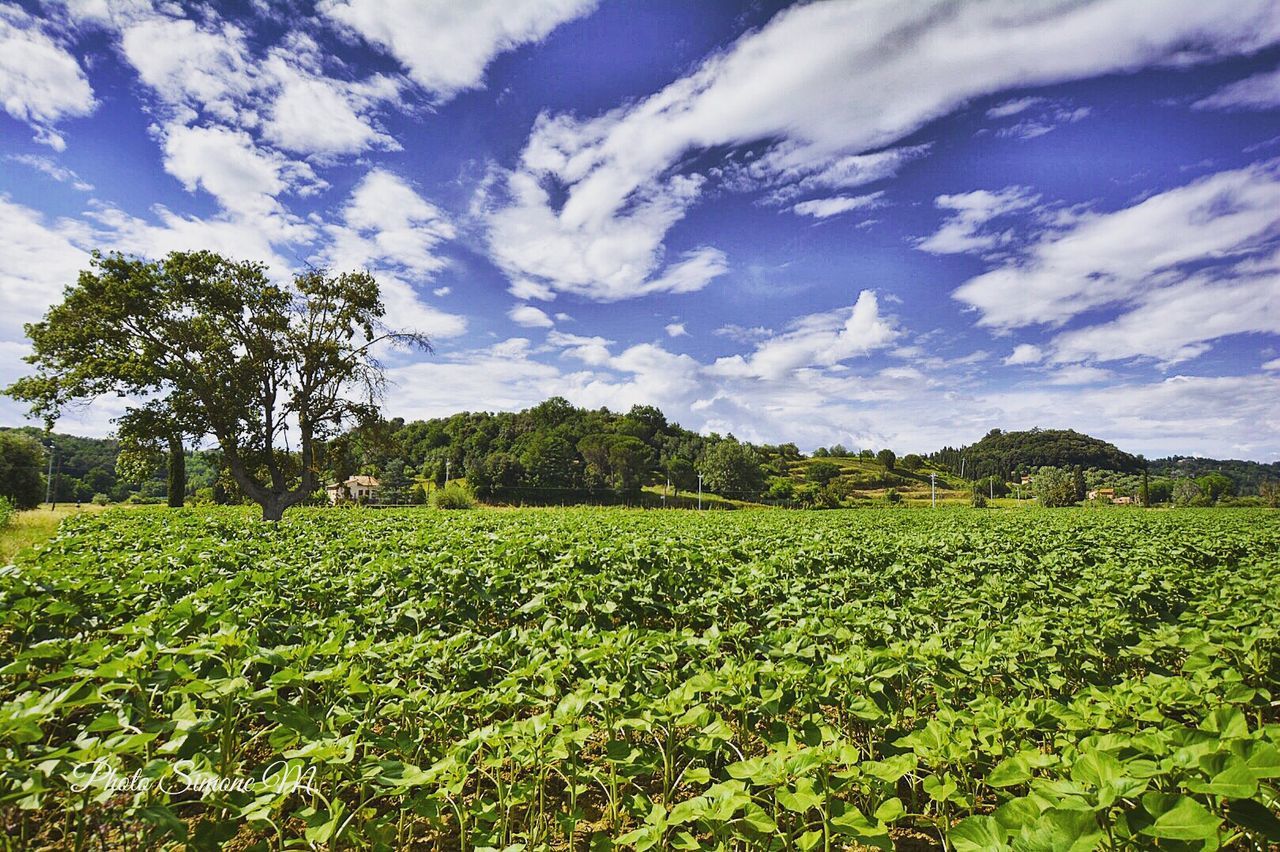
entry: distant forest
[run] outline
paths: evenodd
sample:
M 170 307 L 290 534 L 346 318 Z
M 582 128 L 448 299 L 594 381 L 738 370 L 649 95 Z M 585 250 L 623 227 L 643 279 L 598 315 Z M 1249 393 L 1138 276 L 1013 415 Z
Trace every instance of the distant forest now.
M 480 499 L 525 503 L 626 502 L 645 485 L 657 483 L 687 492 L 696 490 L 700 473 L 705 492 L 749 501 L 764 496 L 779 479 L 789 478 L 801 470 L 793 464 L 805 457 L 794 443 L 752 445 L 728 435 L 701 435 L 674 424 L 654 406 L 635 406 L 625 413 L 575 407 L 561 397 L 518 412 L 462 412 L 449 417 L 406 422 L 399 417 L 347 433 L 326 445 L 322 462 L 326 481 L 339 482 L 357 473 L 377 476 L 388 500 L 408 502 L 424 499 L 423 484 L 463 478 Z M 1089 483 L 1132 484 L 1144 471 L 1154 480 L 1196 479 L 1214 473 L 1230 479 L 1235 495 L 1257 495 L 1260 484 L 1280 480 L 1280 464 L 1177 456 L 1146 461 L 1107 442 L 1072 430 L 1037 429 L 1008 432 L 994 429 L 973 445 L 944 448 L 926 456 L 931 467 L 971 481 L 992 477 L 1002 481 L 1049 466 L 1090 471 Z M 85 438 L 25 427 L 0 431 L 55 446 L 52 493 L 58 501 L 162 500 L 167 490 L 163 459 L 157 458 L 153 474 L 140 481 L 125 480 L 115 467 L 119 448 L 114 440 Z M 236 501 L 236 490 L 221 474 L 221 460 L 216 449 L 188 452 L 186 495 L 210 502 Z M 816 449 L 814 457 L 858 455 L 859 451 L 838 446 Z M 890 448 L 859 448 L 864 456 Z

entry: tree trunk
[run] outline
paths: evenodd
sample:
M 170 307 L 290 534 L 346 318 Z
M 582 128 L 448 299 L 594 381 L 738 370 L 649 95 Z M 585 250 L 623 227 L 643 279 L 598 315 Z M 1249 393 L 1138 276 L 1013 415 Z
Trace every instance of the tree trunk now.
M 273 498 L 269 498 L 261 503 L 264 522 L 281 522 L 286 506 L 283 501 Z
M 169 437 L 168 465 L 168 506 L 172 508 L 181 508 L 184 504 L 186 484 L 185 459 L 184 449 L 180 435 L 173 435 Z

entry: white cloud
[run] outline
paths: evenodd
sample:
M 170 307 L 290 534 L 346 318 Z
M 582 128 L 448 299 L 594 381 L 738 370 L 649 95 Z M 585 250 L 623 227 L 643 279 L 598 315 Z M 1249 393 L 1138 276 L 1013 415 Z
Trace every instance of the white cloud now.
M 166 103 L 192 119 L 199 110 L 224 121 L 233 122 L 238 119 L 241 101 L 246 98 L 260 85 L 259 74 L 246 43 L 245 32 L 233 25 L 223 22 L 204 29 L 189 19 L 144 13 L 122 21 L 120 36 L 121 50 L 142 81 Z
M 1114 375 L 1111 371 L 1091 365 L 1078 364 L 1052 368 L 1047 371 L 1047 382 L 1052 385 L 1084 385 L 1097 384 L 1112 379 Z
M 1280 275 L 1274 271 L 1256 275 L 1236 276 L 1217 281 L 1212 276 L 1198 275 L 1174 285 L 1157 289 L 1141 296 L 1133 309 L 1110 321 L 1060 334 L 1052 342 L 1055 360 L 1075 360 L 1092 359 L 1106 361 L 1143 357 L 1155 359 L 1167 365 L 1195 358 L 1209 349 L 1212 341 L 1235 334 L 1252 333 L 1280 334 Z
M 805 201 L 795 204 L 792 208 L 793 212 L 818 218 L 826 218 L 856 209 L 870 209 L 880 206 L 880 200 L 884 194 L 882 191 L 860 196 L 839 196 Z
M 986 117 L 994 119 L 1009 117 L 1023 112 L 1031 107 L 1043 102 L 1045 98 L 1037 97 L 1025 97 L 1004 101 L 987 110 Z
M 433 294 L 437 297 L 443 297 L 448 295 L 452 292 L 452 288 L 448 286 L 433 288 Z
M 609 347 L 615 342 L 600 336 L 586 336 L 569 334 L 552 330 L 547 337 L 547 342 L 551 346 L 562 350 L 564 355 L 594 366 L 602 366 L 607 364 L 612 357 Z
M 496 260 L 512 278 L 535 278 L 552 288 L 610 300 L 641 293 L 664 261 L 661 245 L 666 234 L 700 196 L 704 178 L 679 165 L 690 152 L 769 140 L 775 146 L 761 159 L 763 179 L 821 174 L 846 158 L 885 148 L 973 98 L 995 92 L 1133 70 L 1154 64 L 1195 62 L 1256 50 L 1280 38 L 1280 21 L 1270 0 L 1250 0 L 1212 8 L 1199 0 L 1063 2 L 1052 4 L 1001 2 L 963 5 L 941 1 L 869 5 L 842 0 L 794 6 L 656 94 L 593 118 L 543 114 L 535 126 L 517 169 L 508 179 L 509 202 L 492 216 L 490 242 Z
M 1260 73 L 1225 86 L 1212 95 L 1193 103 L 1195 109 L 1241 110 L 1268 110 L 1280 107 L 1280 67 L 1273 71 Z
M 445 267 L 446 261 L 435 251 L 440 244 L 456 237 L 456 229 L 441 210 L 423 198 L 404 180 L 384 169 L 376 168 L 369 171 L 354 189 L 342 212 L 342 224 L 327 227 L 334 243 L 333 262 L 345 268 L 370 264 L 386 264 L 401 267 L 419 277 L 429 277 Z
M 160 101 L 168 124 L 184 124 L 213 121 L 259 134 L 262 139 L 283 149 L 320 158 L 357 153 L 372 148 L 396 150 L 400 145 L 379 128 L 373 116 L 384 104 L 397 102 L 402 88 L 399 79 L 378 74 L 354 81 L 325 72 L 331 61 L 313 38 L 295 30 L 260 54 L 252 45 L 251 33 L 210 13 L 197 22 L 168 8 L 162 13 L 145 6 L 115 8 L 107 17 L 81 11 L 79 16 L 118 34 L 121 52 Z
M 58 164 L 52 157 L 40 155 L 22 154 L 12 154 L 4 156 L 6 161 L 19 163 L 39 172 L 58 182 L 68 184 L 78 191 L 89 192 L 95 189 L 92 185 L 82 179 L 72 170 Z
M 763 156 L 753 161 L 743 170 L 747 180 L 739 180 L 736 189 L 749 190 L 761 186 L 776 187 L 764 197 L 769 203 L 784 204 L 803 194 L 820 191 L 847 190 L 895 176 L 904 165 L 925 155 L 930 148 L 929 144 L 895 148 L 864 154 L 849 154 L 827 159 L 814 159 L 812 150 L 808 146 L 794 142 L 784 142 L 772 148 Z
M 265 67 L 275 86 L 263 128 L 264 138 L 287 150 L 324 157 L 358 153 L 370 148 L 400 150 L 400 145 L 389 135 L 379 130 L 369 116 L 382 102 L 394 102 L 400 94 L 400 84 L 391 77 L 376 74 L 365 81 L 355 83 L 326 77 L 318 67 L 318 60 L 312 58 L 312 69 L 298 66 L 296 53 L 277 48 L 272 50 Z
M 495 56 L 524 44 L 541 41 L 555 28 L 594 9 L 597 0 L 471 0 L 463 5 L 451 0 L 321 0 L 320 12 L 395 57 L 406 67 L 414 81 L 443 100 L 459 92 L 481 86 L 485 68 Z
M 244 219 L 219 216 L 207 219 L 181 215 L 159 205 L 152 209 L 153 221 L 134 216 L 114 206 L 95 204 L 85 213 L 86 245 L 154 258 L 176 251 L 187 251 L 197 246 L 237 259 L 258 261 L 268 264 L 273 275 L 285 276 L 292 265 L 276 251 L 275 242 L 286 241 L 290 222 L 281 218 Z M 305 239 L 313 233 L 301 225 L 294 233 Z M 264 228 L 264 224 L 279 224 L 277 228 Z
M 1042 136 L 1064 125 L 1076 123 L 1088 117 L 1092 111 L 1090 107 L 1073 107 L 1059 103 L 1047 102 L 1045 106 L 1037 110 L 1035 116 L 1026 118 L 1012 125 L 1000 128 L 995 132 L 998 137 L 1007 138 L 1011 137 L 1027 140 Z M 1028 99 L 1039 105 L 1044 99 Z M 992 117 L 994 110 L 988 110 L 987 117 Z
M 95 107 L 93 92 L 77 60 L 44 29 L 40 21 L 14 6 L 2 5 L 0 9 L 0 106 L 15 119 L 29 124 L 36 132 L 36 139 L 60 151 L 65 148 L 65 141 L 52 127 L 60 120 L 89 114 Z
M 665 326 L 665 331 L 668 337 L 673 338 L 683 336 L 687 336 L 688 334 L 684 323 L 670 323 Z
M 517 324 L 522 326 L 534 328 L 540 327 L 547 328 L 554 326 L 554 321 L 543 311 L 536 307 L 525 304 L 514 306 L 507 314 L 508 318 Z
M 982 312 L 978 324 L 998 328 L 1009 328 L 1034 324 L 1059 325 L 1082 311 L 1129 300 L 1157 286 L 1181 280 L 1183 265 L 1238 257 L 1260 248 L 1276 226 L 1275 210 L 1280 209 L 1280 162 L 1268 162 L 1211 175 L 1185 186 L 1172 189 L 1111 213 L 1086 213 L 1066 218 L 1061 226 L 1047 231 L 1018 258 L 962 284 L 952 296 Z
M 1020 344 L 1015 347 L 1013 351 L 1003 362 L 1006 365 L 1023 365 L 1039 363 L 1043 358 L 1043 354 L 1041 350 L 1038 346 L 1031 344 Z
M 812 366 L 830 367 L 851 358 L 868 354 L 891 343 L 900 335 L 891 321 L 881 317 L 875 292 L 864 289 L 853 307 L 802 317 L 792 322 L 786 333 L 762 340 L 748 357 L 738 355 L 717 359 L 712 369 L 717 374 L 725 376 L 779 379 L 797 369 Z
M 67 221 L 49 223 L 39 212 L 13 202 L 6 196 L 0 194 L 0 232 L 5 235 L 0 241 L 0 301 L 5 307 L 0 313 L 0 339 L 17 340 L 23 337 L 22 324 L 39 320 L 48 307 L 57 301 L 64 288 L 74 283 L 81 268 L 86 267 L 90 256 L 78 244 L 83 229 Z
M 257 217 L 284 213 L 275 196 L 295 186 L 310 189 L 320 186 L 312 171 L 304 166 L 291 164 L 279 155 L 256 147 L 248 133 L 221 127 L 191 127 L 178 124 L 168 127 L 163 136 L 165 170 L 182 182 L 189 192 L 201 187 L 217 199 L 222 208 L 236 215 Z
M 917 242 L 918 249 L 934 254 L 968 253 L 990 249 L 1007 242 L 1010 237 L 1008 233 L 979 233 L 983 226 L 995 218 L 1030 207 L 1039 199 L 1025 188 L 1010 186 L 998 191 L 979 190 L 971 192 L 937 196 L 934 205 L 940 209 L 954 211 L 932 235 Z
M 1261 365 L 1263 370 L 1275 371 L 1280 370 L 1280 357 L 1266 362 Z
M 448 265 L 438 251 L 439 245 L 456 237 L 456 230 L 441 210 L 423 198 L 405 181 L 384 169 L 373 169 L 357 184 L 341 213 L 341 223 L 325 225 L 324 230 L 330 242 L 321 254 L 324 262 L 338 270 L 368 268 L 380 283 L 389 321 L 437 337 L 452 337 L 465 333 L 466 318 L 444 312 L 422 301 L 415 289 Z

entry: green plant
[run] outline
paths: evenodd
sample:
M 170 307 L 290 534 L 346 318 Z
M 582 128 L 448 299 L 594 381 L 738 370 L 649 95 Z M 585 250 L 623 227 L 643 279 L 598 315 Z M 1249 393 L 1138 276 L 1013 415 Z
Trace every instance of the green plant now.
M 6 529 L 11 524 L 16 513 L 16 509 L 12 500 L 4 496 L 0 496 L 0 530 Z
M 450 483 L 444 487 L 433 491 L 430 498 L 430 504 L 431 508 L 450 510 L 474 508 L 477 502 L 467 486 L 457 483 Z
M 14 848 L 219 848 L 618 848 L 830 849 L 927 842 L 950 849 L 1265 849 L 1279 835 L 1280 725 L 1273 702 L 1280 677 L 1280 519 L 1269 509 L 1152 512 L 772 511 L 503 510 L 449 513 L 298 508 L 281 526 L 263 527 L 248 507 L 202 507 L 180 512 L 146 508 L 69 516 L 50 545 L 22 552 L 0 583 L 0 801 Z M 313 792 L 279 793 L 267 788 L 202 795 L 73 790 L 75 766 L 102 757 L 118 772 L 175 782 L 178 759 L 230 777 L 258 778 L 278 760 L 309 773 Z

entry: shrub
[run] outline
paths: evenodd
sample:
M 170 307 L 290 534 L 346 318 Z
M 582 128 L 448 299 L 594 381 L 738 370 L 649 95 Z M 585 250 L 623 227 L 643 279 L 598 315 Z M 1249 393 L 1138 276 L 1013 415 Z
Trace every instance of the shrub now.
M 982 509 L 988 507 L 988 499 L 983 493 L 976 491 L 972 494 L 971 503 L 971 507 Z
M 110 498 L 104 493 L 95 493 L 92 498 L 92 503 L 101 506 L 107 506 L 110 502 Z
M 16 512 L 14 502 L 7 497 L 0 496 L 0 529 L 5 529 L 10 525 Z
M 818 462 L 809 466 L 806 472 L 806 478 L 811 482 L 821 485 L 825 485 L 840 475 L 841 470 L 838 465 L 828 462 Z
M 430 504 L 432 508 L 449 510 L 474 508 L 476 504 L 474 496 L 466 486 L 456 483 L 451 483 L 441 489 L 435 490 L 431 495 Z
M 891 488 L 884 494 L 884 498 L 890 505 L 897 505 L 902 503 L 903 497 L 901 493 L 895 488 Z

